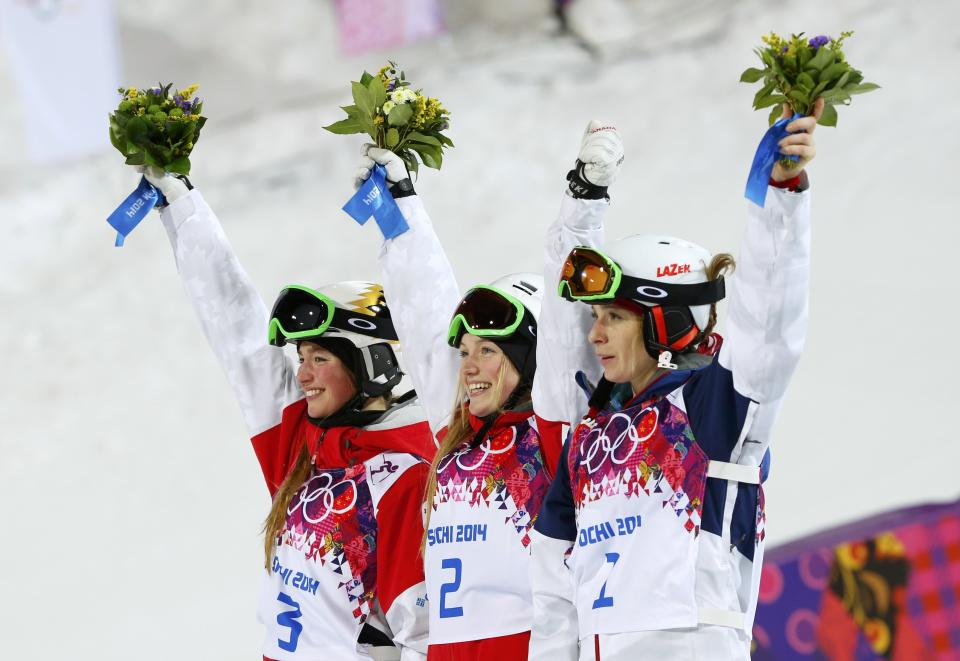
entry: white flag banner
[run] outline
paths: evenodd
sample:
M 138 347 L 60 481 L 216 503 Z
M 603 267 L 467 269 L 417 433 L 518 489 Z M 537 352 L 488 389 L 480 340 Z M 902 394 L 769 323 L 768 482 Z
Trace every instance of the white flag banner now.
M 52 163 L 79 157 L 109 147 L 107 115 L 117 104 L 120 73 L 118 42 L 112 0 L 0 0 L 0 35 L 19 93 L 14 101 L 20 103 L 31 159 L 41 163 Z

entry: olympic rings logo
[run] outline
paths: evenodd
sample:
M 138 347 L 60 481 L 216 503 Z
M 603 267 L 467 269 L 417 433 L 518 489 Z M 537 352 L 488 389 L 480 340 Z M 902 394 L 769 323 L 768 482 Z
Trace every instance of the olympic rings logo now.
M 511 427 L 511 437 L 509 443 L 502 448 L 494 449 L 489 438 L 476 448 L 466 448 L 450 454 L 443 458 L 437 467 L 437 475 L 443 473 L 450 464 L 455 460 L 458 466 L 465 471 L 473 471 L 482 465 L 486 460 L 490 456 L 500 455 L 508 452 L 515 446 L 517 437 L 517 431 L 516 427 Z M 466 454 L 476 449 L 482 450 L 479 460 L 471 465 L 465 464 L 463 460 Z
M 579 451 L 580 458 L 579 465 L 585 466 L 588 474 L 592 474 L 606 463 L 608 459 L 614 464 L 623 465 L 632 456 L 639 444 L 649 439 L 657 429 L 659 414 L 658 409 L 654 407 L 648 407 L 640 411 L 633 419 L 625 413 L 617 413 L 612 416 L 602 430 L 596 425 L 588 431 Z M 651 413 L 655 416 L 653 420 L 645 434 L 641 435 L 634 422 Z M 614 422 L 619 419 L 626 421 L 626 427 L 612 439 L 607 434 Z M 629 448 L 624 450 L 625 454 L 618 452 L 625 443 L 629 443 Z
M 335 492 L 334 478 L 329 473 L 322 473 L 314 476 L 304 484 L 299 493 L 299 502 L 293 504 L 287 511 L 288 515 L 292 514 L 298 507 L 302 508 L 302 516 L 308 522 L 313 524 L 323 521 L 331 514 L 342 514 L 351 510 L 356 505 L 358 493 L 355 481 L 351 479 L 344 480 L 335 486 L 344 486 L 351 491 L 350 503 L 341 509 L 334 507 L 337 496 Z M 317 501 L 321 504 L 315 509 L 323 512 L 318 518 L 312 518 L 308 512 L 308 505 Z M 316 481 L 320 481 L 319 485 L 311 491 L 311 485 Z M 341 495 L 346 491 L 340 490 Z

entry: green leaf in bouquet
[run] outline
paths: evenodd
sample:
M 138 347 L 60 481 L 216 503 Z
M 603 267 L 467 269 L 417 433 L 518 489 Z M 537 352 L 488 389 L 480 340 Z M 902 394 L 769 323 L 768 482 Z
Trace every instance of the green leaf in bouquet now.
M 439 141 L 444 145 L 448 147 L 453 147 L 455 146 L 452 140 L 446 136 L 439 132 L 436 136 Z
M 412 141 L 432 145 L 440 148 L 442 144 L 438 138 L 426 135 L 415 131 L 408 134 L 407 138 Z
M 814 54 L 813 50 L 809 48 L 801 48 L 798 52 L 798 69 L 802 71 L 808 68 L 809 61 L 811 60 Z
M 196 127 L 196 132 L 199 133 L 200 129 L 204 126 L 207 120 L 207 118 L 202 116 L 198 118 L 194 124 Z
M 418 153 L 424 165 L 431 168 L 440 169 L 442 162 L 442 154 L 439 148 L 420 143 L 412 143 L 410 148 Z
M 782 60 L 783 58 L 783 69 L 787 71 L 794 72 L 798 69 L 797 58 L 795 54 L 784 54 Z
M 788 93 L 787 97 L 793 108 L 797 112 L 804 115 L 808 113 L 811 105 L 808 94 L 797 88 L 795 88 Z
M 365 71 L 362 74 L 359 82 L 366 87 L 369 83 L 369 81 L 375 77 Z
M 872 83 L 864 83 L 860 84 L 847 85 L 844 90 L 848 95 L 863 94 L 880 88 L 879 85 Z
M 807 64 L 807 69 L 813 69 L 817 71 L 821 71 L 825 68 L 829 66 L 834 62 L 836 55 L 832 50 L 826 47 L 820 47 L 816 54 Z
M 404 149 L 397 153 L 404 162 L 409 173 L 416 175 L 419 170 L 419 163 L 416 157 L 412 151 Z
M 396 105 L 389 113 L 388 118 L 388 123 L 392 126 L 405 126 L 409 121 L 413 114 L 413 109 L 411 104 L 405 103 Z
M 758 106 L 759 102 L 769 96 L 774 90 L 776 86 L 775 82 L 772 81 L 765 84 L 755 95 L 753 102 L 753 106 L 756 110 L 764 106 Z
M 123 154 L 126 155 L 126 140 L 119 135 L 115 123 L 112 122 L 109 130 L 109 135 L 111 143 L 115 148 Z
M 367 88 L 373 98 L 374 112 L 383 106 L 387 99 L 386 90 L 383 83 L 379 77 L 371 77 L 367 84 Z
M 800 72 L 797 77 L 797 85 L 806 89 L 808 92 L 813 90 L 817 84 L 811 75 L 805 72 Z
M 771 106 L 787 102 L 787 97 L 781 94 L 770 94 L 754 104 L 754 108 L 757 110 Z
M 771 110 L 768 119 L 768 125 L 771 126 L 779 119 L 782 113 L 782 106 L 775 106 Z
M 399 144 L 400 140 L 399 131 L 395 128 L 390 128 L 386 133 L 386 145 L 388 149 L 393 149 Z
M 822 98 L 828 103 L 832 104 L 841 103 L 845 104 L 849 102 L 850 98 L 849 94 L 841 88 L 836 88 L 836 87 L 825 91 L 819 96 Z
M 750 83 L 754 83 L 760 80 L 764 75 L 764 71 L 756 68 L 748 68 L 740 75 L 740 82 Z
M 145 153 L 143 151 L 128 155 L 124 162 L 128 165 L 146 165 L 145 157 Z
M 184 175 L 185 176 L 189 175 L 191 167 L 191 164 L 188 157 L 180 157 L 170 162 L 165 168 L 167 172 Z
M 144 162 L 146 165 L 161 168 L 163 168 L 163 162 L 154 157 L 154 156 L 149 150 L 145 150 L 141 153 L 143 153 Z
M 170 143 L 177 143 L 182 137 L 184 135 L 186 124 L 181 121 L 168 120 L 164 122 L 164 130 Z
M 362 133 L 366 131 L 357 120 L 352 118 L 347 118 L 334 123 L 323 128 L 331 133 L 344 135 L 351 134 Z
M 843 89 L 847 85 L 851 72 L 847 71 L 837 80 L 836 84 L 831 87 L 834 89 Z
M 372 116 L 374 112 L 374 105 L 372 95 L 366 86 L 355 81 L 351 83 L 353 99 L 356 106 L 364 115 Z
M 127 123 L 125 129 L 128 141 L 139 144 L 146 140 L 149 129 L 147 122 L 140 117 L 132 117 Z
M 828 84 L 826 81 L 822 81 L 814 88 L 810 96 L 811 99 L 816 100 L 821 94 Z
M 822 114 L 818 122 L 819 125 L 836 127 L 838 119 L 836 108 L 831 103 L 825 103 Z
M 849 65 L 845 62 L 835 62 L 824 69 L 820 74 L 819 80 L 823 82 L 824 81 L 829 83 L 838 79 L 849 69 Z

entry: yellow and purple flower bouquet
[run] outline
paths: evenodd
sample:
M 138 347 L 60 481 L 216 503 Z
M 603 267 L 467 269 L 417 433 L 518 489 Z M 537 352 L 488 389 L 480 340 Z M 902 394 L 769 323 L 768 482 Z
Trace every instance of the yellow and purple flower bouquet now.
M 184 89 L 171 92 L 172 83 L 151 88 L 140 89 L 133 87 L 118 90 L 122 98 L 118 107 L 109 117 L 111 143 L 126 159 L 126 164 L 155 166 L 171 173 L 188 175 L 191 167 L 189 156 L 206 121 L 205 117 L 201 116 L 202 104 L 200 99 L 194 96 L 199 85 L 192 85 Z
M 772 32 L 762 38 L 765 45 L 754 50 L 763 63 L 763 68 L 748 68 L 741 74 L 740 81 L 748 83 L 764 82 L 753 101 L 753 107 L 758 110 L 772 106 L 769 117 L 771 126 L 780 116 L 782 103 L 789 103 L 797 114 L 806 115 L 810 113 L 816 98 L 823 97 L 825 104 L 819 125 L 837 126 L 836 104 L 850 105 L 852 95 L 867 93 L 880 87 L 876 84 L 863 81 L 863 74 L 847 62 L 842 49 L 843 43 L 854 32 L 842 32 L 837 40 L 825 35 L 808 38 L 802 33 L 793 35 L 787 40 Z
M 430 168 L 441 169 L 444 149 L 455 145 L 443 132 L 449 128 L 449 112 L 438 99 L 427 96 L 420 89 L 412 90 L 404 74 L 392 61 L 374 75 L 364 72 L 359 81 L 351 82 L 354 105 L 342 106 L 348 117 L 323 128 L 335 134 L 367 134 L 378 147 L 388 149 L 400 156 L 409 171 L 418 172 L 419 162 Z

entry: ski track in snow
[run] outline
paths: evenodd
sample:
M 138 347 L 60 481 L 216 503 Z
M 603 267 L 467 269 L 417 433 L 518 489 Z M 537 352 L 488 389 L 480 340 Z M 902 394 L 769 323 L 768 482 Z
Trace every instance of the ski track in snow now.
M 478 26 L 452 38 L 353 59 L 330 55 L 331 25 L 309 23 L 330 13 L 305 2 L 235 14 L 230 3 L 118 3 L 129 83 L 165 78 L 202 82 L 210 122 L 195 153 L 193 181 L 217 212 L 242 262 L 268 302 L 285 283 L 378 278 L 376 231 L 358 227 L 342 213 L 361 139 L 329 135 L 320 128 L 339 117 L 351 77 L 395 56 L 414 81 L 453 109 L 453 149 L 440 173 L 424 169 L 417 184 L 464 286 L 518 270 L 539 270 L 543 231 L 553 219 L 584 125 L 593 117 L 615 122 L 626 140 L 626 162 L 612 193 L 608 238 L 645 230 L 686 236 L 716 251 L 736 251 L 745 213 L 742 186 L 767 113 L 749 110 L 755 87 L 736 83 L 766 31 L 824 33 L 856 29 L 847 49 L 851 61 L 884 88 L 840 109 L 839 128 L 818 130 L 819 157 L 810 167 L 814 198 L 814 251 L 809 339 L 776 429 L 768 494 L 768 543 L 775 545 L 840 522 L 911 503 L 956 498 L 960 451 L 947 417 L 953 405 L 957 282 L 952 263 L 960 234 L 948 198 L 953 179 L 947 156 L 958 151 L 956 66 L 960 63 L 959 6 L 946 0 L 782 4 L 752 0 L 696 17 L 701 25 L 648 30 L 645 46 L 598 64 L 569 39 L 551 39 L 545 29 L 504 33 Z M 0 164 L 0 303 L 2 307 L 0 516 L 8 528 L 0 559 L 5 568 L 0 619 L 6 659 L 238 659 L 257 654 L 261 632 L 254 615 L 262 553 L 258 527 L 270 503 L 236 407 L 183 294 L 162 228 L 154 214 L 117 251 L 105 217 L 137 182 L 114 152 L 55 169 L 21 164 L 17 105 L 3 103 Z M 169 61 L 154 61 L 142 43 L 161 34 L 183 45 Z M 0 97 L 12 98 L 13 82 L 0 58 Z M 184 12 L 195 17 L 173 35 L 168 27 Z

